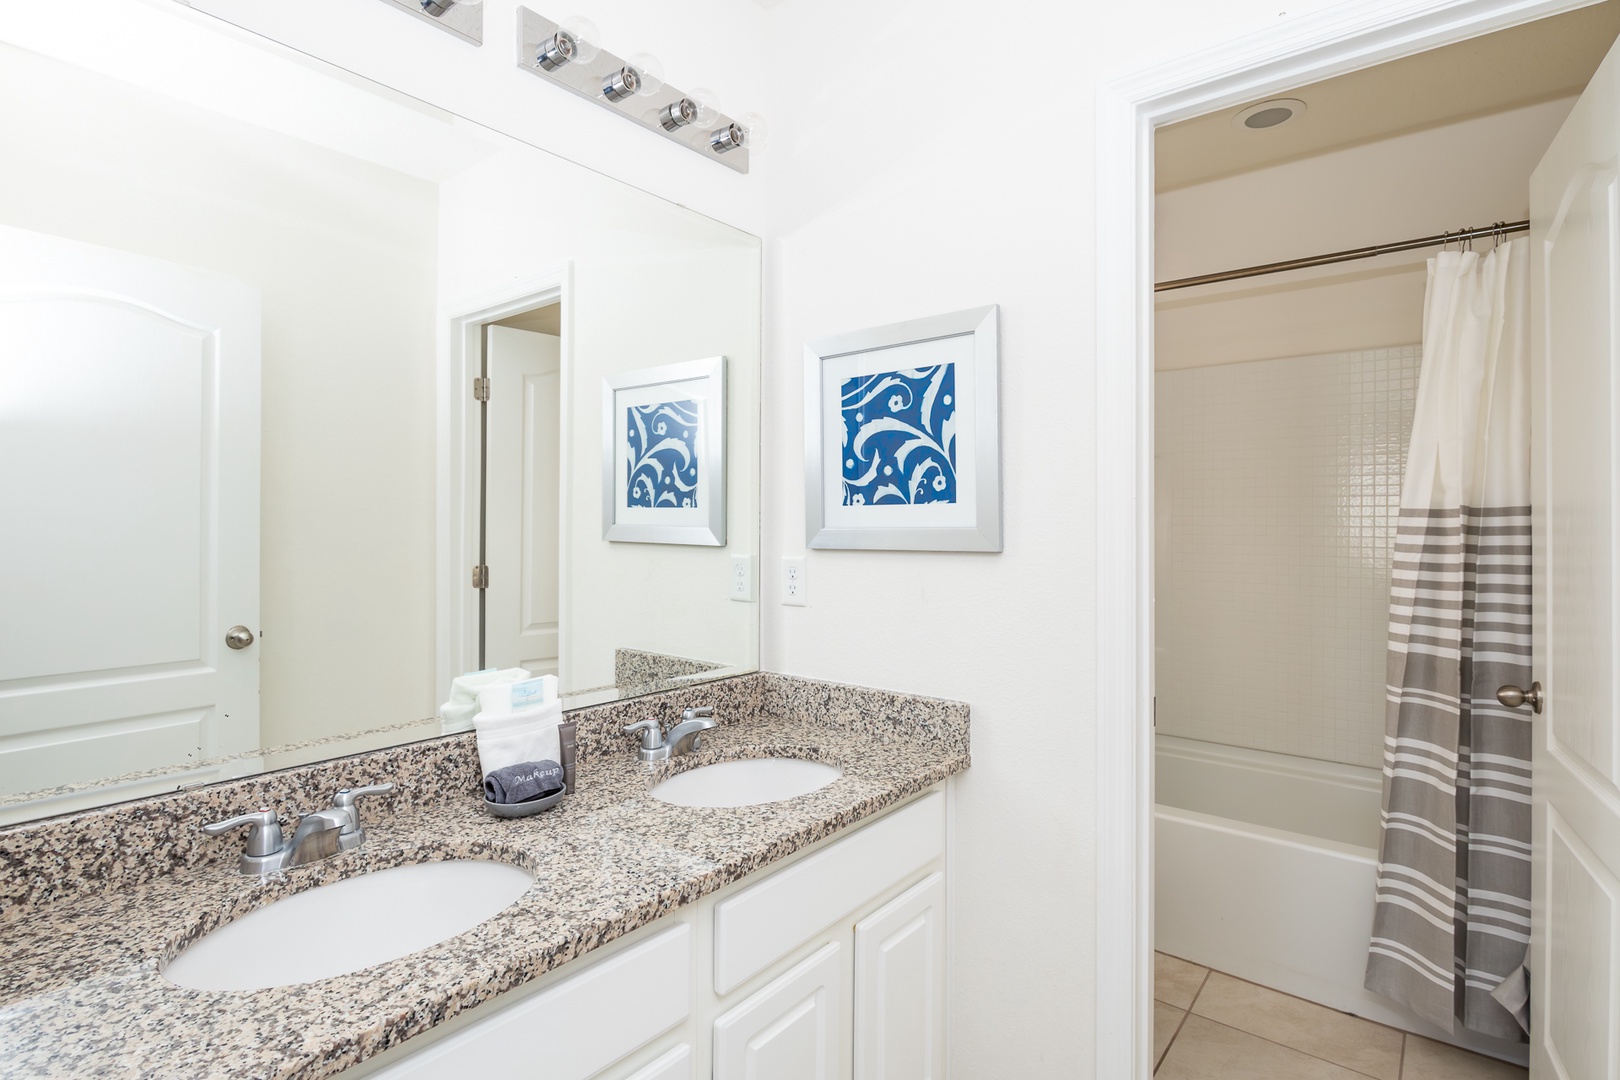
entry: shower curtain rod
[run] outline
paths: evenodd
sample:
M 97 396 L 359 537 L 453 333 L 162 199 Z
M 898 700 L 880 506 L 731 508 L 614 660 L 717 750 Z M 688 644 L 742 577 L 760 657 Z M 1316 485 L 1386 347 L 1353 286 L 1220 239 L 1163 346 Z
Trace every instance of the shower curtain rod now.
M 1339 251 L 1321 255 L 1235 269 L 1156 283 L 1154 289 L 1155 293 L 1374 257 L 1382 255 L 1445 244 L 1456 241 L 1461 242 L 1529 230 L 1530 222 L 1526 221 L 1502 222 L 1487 227 L 1463 230 L 1392 243 Z

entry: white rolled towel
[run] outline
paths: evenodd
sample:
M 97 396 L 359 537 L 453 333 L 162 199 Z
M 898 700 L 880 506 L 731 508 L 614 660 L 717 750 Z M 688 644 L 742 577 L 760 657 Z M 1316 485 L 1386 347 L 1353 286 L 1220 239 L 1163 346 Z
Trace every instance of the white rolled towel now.
M 479 711 L 479 692 L 487 687 L 524 681 L 531 678 L 530 672 L 520 667 L 505 669 L 490 669 L 464 674 L 453 679 L 449 700 L 440 707 L 441 734 L 451 734 L 473 730 L 473 719 Z
M 561 763 L 559 724 L 562 718 L 561 702 L 552 701 L 545 704 L 532 706 L 497 715 L 481 712 L 474 719 L 481 773 L 484 777 L 498 769 L 513 765 L 545 761 Z

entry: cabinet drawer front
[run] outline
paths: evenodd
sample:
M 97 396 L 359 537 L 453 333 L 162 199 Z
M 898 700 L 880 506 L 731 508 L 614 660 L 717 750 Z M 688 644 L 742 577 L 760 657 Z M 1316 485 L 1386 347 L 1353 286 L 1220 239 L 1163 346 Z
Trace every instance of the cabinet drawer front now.
M 832 942 L 716 1020 L 714 1027 L 714 1080 L 833 1080 L 845 1074 L 841 1053 L 848 1016 L 845 988 L 846 974 L 840 946 Z
M 944 795 L 936 792 L 857 831 L 717 905 L 715 916 L 715 991 L 721 995 L 731 990 L 821 931 L 944 853 Z
M 691 1010 L 691 930 L 684 923 L 560 981 L 549 989 L 471 1025 L 378 1074 L 388 1080 L 465 1080 L 469 1077 L 543 1077 L 547 1080 L 585 1080 L 688 1017 Z

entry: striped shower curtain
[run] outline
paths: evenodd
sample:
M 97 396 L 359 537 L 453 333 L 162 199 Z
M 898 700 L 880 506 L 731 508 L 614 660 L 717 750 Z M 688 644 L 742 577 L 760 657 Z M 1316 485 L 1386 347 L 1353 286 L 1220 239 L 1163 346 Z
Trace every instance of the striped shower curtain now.
M 1366 985 L 1449 1031 L 1456 1025 L 1501 1037 L 1524 1037 L 1515 1015 L 1491 996 L 1508 976 L 1520 985 L 1528 947 L 1530 880 L 1530 709 L 1506 709 L 1494 697 L 1502 684 L 1530 685 L 1530 551 L 1528 243 L 1519 239 L 1485 254 L 1447 251 L 1429 260 L 1422 365 L 1397 531 L 1391 592 L 1381 848 Z

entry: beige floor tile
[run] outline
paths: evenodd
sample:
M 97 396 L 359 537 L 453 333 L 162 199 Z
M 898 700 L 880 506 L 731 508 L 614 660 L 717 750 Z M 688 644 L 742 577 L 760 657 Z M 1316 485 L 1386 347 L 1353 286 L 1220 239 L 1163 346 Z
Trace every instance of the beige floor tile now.
M 1381 1080 L 1399 1080 L 1401 1069 L 1402 1032 L 1217 972 L 1212 972 L 1199 994 L 1193 1013 Z
M 1367 1080 L 1363 1075 L 1283 1046 L 1214 1022 L 1194 1014 L 1188 1016 L 1155 1075 L 1155 1080 Z
M 1415 1035 L 1409 1035 L 1407 1040 L 1402 1080 L 1525 1080 L 1529 1073 L 1524 1068 L 1472 1053 Z
M 1155 999 L 1184 1010 L 1190 1007 L 1209 969 L 1163 953 L 1155 953 Z
M 1153 1062 L 1157 1065 L 1178 1029 L 1186 1013 L 1185 1011 L 1155 1000 L 1154 1011 Z

